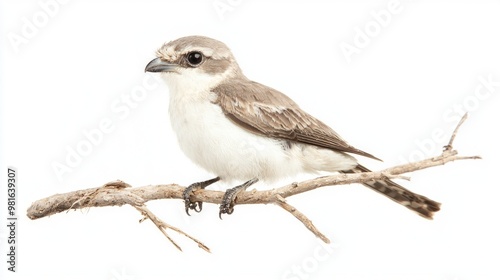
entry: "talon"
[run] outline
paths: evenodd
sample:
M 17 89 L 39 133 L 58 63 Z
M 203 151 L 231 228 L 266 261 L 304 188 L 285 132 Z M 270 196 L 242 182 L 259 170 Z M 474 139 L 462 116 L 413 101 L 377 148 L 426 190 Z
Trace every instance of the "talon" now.
M 184 201 L 185 203 L 185 211 L 188 216 L 190 216 L 189 209 L 191 208 L 190 203 L 190 201 Z
M 193 184 L 186 188 L 183 193 L 183 197 L 185 205 L 185 210 L 187 215 L 190 216 L 189 210 L 193 210 L 196 212 L 200 212 L 202 209 L 202 202 L 195 202 L 191 201 L 190 196 L 191 193 L 195 190 L 201 188 L 197 185 Z
M 194 183 L 187 187 L 183 192 L 183 197 L 185 205 L 185 210 L 187 215 L 190 216 L 189 210 L 193 210 L 196 212 L 201 212 L 202 208 L 202 202 L 200 201 L 194 201 L 196 202 L 191 201 L 190 196 L 193 192 L 199 189 L 203 189 L 207 187 L 207 186 L 220 180 L 220 179 L 221 178 L 217 177 L 216 178 L 202 182 Z
M 194 211 L 199 213 L 202 209 L 202 202 L 191 202 L 190 199 L 188 199 L 184 201 L 185 205 L 185 208 L 186 214 L 190 216 L 189 210 L 194 210 Z
M 195 203 L 191 203 L 190 208 L 191 209 L 198 213 L 201 212 L 203 203 L 201 202 L 193 202 Z
M 194 208 L 195 206 L 195 202 L 191 202 L 190 198 L 190 194 L 192 193 L 194 188 L 193 185 L 191 185 L 185 189 L 183 193 L 183 197 L 185 205 L 185 210 L 187 215 L 190 216 L 189 210 Z
M 190 216 L 189 210 L 193 210 L 198 213 L 202 211 L 202 207 L 203 203 L 199 201 L 194 202 L 190 200 L 189 196 L 188 194 L 187 199 L 185 195 L 184 198 L 185 208 L 186 214 Z
M 253 179 L 248 181 L 243 184 L 227 190 L 224 195 L 221 205 L 220 204 L 219 218 L 222 219 L 222 214 L 226 214 L 231 215 L 234 211 L 234 207 L 238 194 L 245 190 L 251 185 L 257 182 L 259 180 L 255 178 Z
M 226 214 L 231 215 L 234 211 L 234 204 L 233 199 L 229 204 L 227 203 L 222 203 L 220 206 L 219 217 L 222 221 L 222 214 Z

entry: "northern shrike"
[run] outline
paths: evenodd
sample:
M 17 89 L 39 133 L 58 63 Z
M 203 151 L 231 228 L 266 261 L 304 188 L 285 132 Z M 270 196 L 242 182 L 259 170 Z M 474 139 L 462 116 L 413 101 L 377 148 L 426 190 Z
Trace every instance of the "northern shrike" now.
M 222 42 L 202 36 L 188 36 L 166 43 L 156 53 L 157 57 L 147 64 L 145 72 L 159 72 L 168 85 L 170 94 L 169 113 L 172 126 L 182 150 L 192 161 L 218 177 L 213 179 L 192 184 L 184 192 L 185 207 L 188 214 L 190 210 L 201 211 L 202 203 L 191 201 L 190 194 L 220 180 L 237 180 L 244 183 L 226 191 L 220 208 L 219 215 L 233 212 L 234 203 L 238 193 L 260 180 L 270 181 L 305 172 L 310 173 L 321 171 L 351 173 L 368 172 L 368 169 L 358 164 L 351 153 L 379 160 L 374 156 L 350 145 L 328 126 L 303 110 L 286 95 L 272 88 L 250 80 L 244 75 L 228 47 Z M 439 211 L 440 204 L 424 196 L 414 193 L 388 179 L 367 182 L 363 184 L 425 217 L 431 219 L 434 212 Z

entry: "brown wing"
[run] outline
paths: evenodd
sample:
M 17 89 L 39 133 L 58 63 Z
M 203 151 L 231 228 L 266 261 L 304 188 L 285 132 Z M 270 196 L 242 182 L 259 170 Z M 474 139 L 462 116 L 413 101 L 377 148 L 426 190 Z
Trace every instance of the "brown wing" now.
M 261 134 L 270 137 L 294 141 L 339 151 L 357 154 L 379 160 L 374 156 L 351 146 L 329 127 L 320 121 L 299 108 L 295 102 L 285 95 L 278 91 L 264 85 L 248 80 L 240 79 L 242 80 L 233 80 L 229 83 L 222 84 L 216 87 L 212 90 L 217 96 L 215 103 L 220 105 L 225 115 L 239 125 L 255 133 Z

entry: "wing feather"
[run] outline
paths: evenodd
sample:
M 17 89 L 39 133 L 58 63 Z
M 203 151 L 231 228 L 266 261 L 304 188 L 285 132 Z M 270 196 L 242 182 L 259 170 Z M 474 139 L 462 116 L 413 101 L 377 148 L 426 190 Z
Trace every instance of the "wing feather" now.
M 278 91 L 264 85 L 245 79 L 239 80 L 232 80 L 231 83 L 222 83 L 211 91 L 216 94 L 216 98 L 214 102 L 220 106 L 225 115 L 237 124 L 255 133 L 270 137 L 303 143 L 333 150 L 356 154 L 379 160 L 374 156 L 350 145 L 328 126 L 299 108 L 295 102 L 285 95 Z

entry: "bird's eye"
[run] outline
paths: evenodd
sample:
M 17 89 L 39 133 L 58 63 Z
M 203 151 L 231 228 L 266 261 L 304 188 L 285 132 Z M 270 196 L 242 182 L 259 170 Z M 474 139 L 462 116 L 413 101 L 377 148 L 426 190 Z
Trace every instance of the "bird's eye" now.
M 187 54 L 187 62 L 188 62 L 190 66 L 195 67 L 199 66 L 203 61 L 203 55 L 202 53 L 197 51 L 194 51 Z

